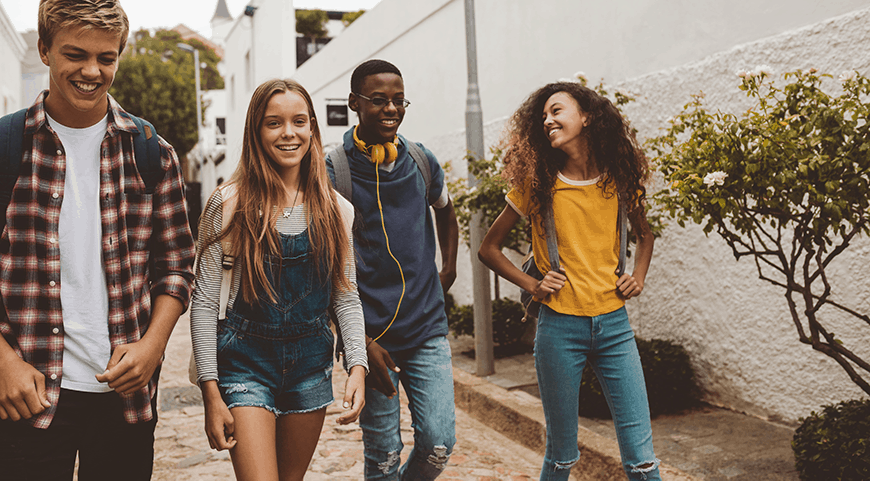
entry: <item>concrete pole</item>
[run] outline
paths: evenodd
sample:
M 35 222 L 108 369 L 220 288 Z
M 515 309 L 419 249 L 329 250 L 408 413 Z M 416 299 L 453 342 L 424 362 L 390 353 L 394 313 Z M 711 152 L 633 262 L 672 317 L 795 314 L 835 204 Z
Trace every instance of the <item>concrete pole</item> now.
M 477 211 L 472 216 L 470 230 L 470 244 L 473 281 L 476 368 L 478 376 L 487 376 L 494 373 L 490 280 L 489 270 L 476 257 L 485 233 L 482 223 L 483 217 L 481 212 Z M 468 87 L 466 109 L 466 139 L 468 153 L 478 159 L 484 158 L 483 119 L 478 83 L 474 0 L 465 0 L 465 12 L 467 55 Z M 469 170 L 468 179 L 468 187 L 474 187 L 479 182 Z

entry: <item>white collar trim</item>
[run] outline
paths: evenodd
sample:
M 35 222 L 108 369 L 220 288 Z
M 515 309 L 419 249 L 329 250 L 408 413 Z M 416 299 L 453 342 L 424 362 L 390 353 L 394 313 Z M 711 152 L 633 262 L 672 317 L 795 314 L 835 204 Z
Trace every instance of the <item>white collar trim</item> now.
M 573 180 L 568 178 L 560 172 L 557 175 L 558 179 L 569 185 L 576 186 L 587 186 L 596 185 L 602 177 L 600 175 L 594 179 L 584 180 Z

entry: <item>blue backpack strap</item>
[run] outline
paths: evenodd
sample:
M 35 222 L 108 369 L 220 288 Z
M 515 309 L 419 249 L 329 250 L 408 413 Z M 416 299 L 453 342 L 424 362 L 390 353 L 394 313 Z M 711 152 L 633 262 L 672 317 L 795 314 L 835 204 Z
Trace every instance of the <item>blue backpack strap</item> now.
M 407 144 L 409 153 L 416 163 L 424 179 L 425 185 L 425 193 L 428 204 L 429 194 L 431 183 L 431 171 L 428 157 L 418 145 L 416 142 L 408 141 Z
M 160 147 L 158 137 L 156 131 L 151 123 L 136 116 L 130 115 L 130 117 L 139 130 L 138 134 L 133 135 L 134 156 L 139 174 L 145 184 L 146 194 L 152 194 L 156 189 L 156 187 L 164 177 L 165 173 L 162 168 L 162 163 Z
M 327 156 L 331 161 L 335 178 L 335 189 L 350 202 L 352 199 L 352 183 L 348 159 L 345 151 L 343 145 L 339 145 L 336 149 L 332 150 Z
M 19 174 L 23 156 L 24 133 L 27 109 L 25 108 L 11 114 L 6 115 L 0 118 L 0 208 L 3 214 L 0 218 L 0 233 L 6 225 L 6 212 L 11 199 L 12 193 Z

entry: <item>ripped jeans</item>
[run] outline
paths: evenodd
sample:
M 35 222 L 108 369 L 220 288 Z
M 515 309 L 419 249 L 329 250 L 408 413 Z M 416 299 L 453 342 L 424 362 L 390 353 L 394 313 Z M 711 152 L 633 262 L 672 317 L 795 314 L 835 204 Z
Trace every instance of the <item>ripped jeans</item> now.
M 555 312 L 544 305 L 541 309 L 535 342 L 535 362 L 539 386 L 547 427 L 546 451 L 540 481 L 568 480 L 571 467 L 579 461 L 580 455 L 577 442 L 579 393 L 582 372 L 587 359 L 600 382 L 613 417 L 624 470 L 630 480 L 661 480 L 658 468 L 660 462 L 654 455 L 648 402 L 642 368 L 633 332 L 624 307 L 610 313 L 592 317 L 566 315 Z
M 403 445 L 400 434 L 400 403 L 398 394 L 390 399 L 374 389 L 366 386 L 366 403 L 360 417 L 360 423 L 363 433 L 365 461 L 365 479 L 370 480 L 402 480 L 425 481 L 434 480 L 444 470 L 455 443 L 455 418 L 453 381 L 450 345 L 444 335 L 430 339 L 416 348 L 389 353 L 393 360 L 400 369 L 401 373 L 389 372 L 395 386 L 400 381 L 408 397 L 414 433 L 414 446 L 405 464 L 399 467 L 400 455 Z

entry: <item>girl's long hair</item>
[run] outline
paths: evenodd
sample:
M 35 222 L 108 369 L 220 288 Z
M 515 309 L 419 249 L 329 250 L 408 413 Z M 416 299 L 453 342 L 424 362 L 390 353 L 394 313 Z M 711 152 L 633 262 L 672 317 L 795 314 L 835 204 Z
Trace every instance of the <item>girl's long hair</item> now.
M 543 212 L 551 206 L 556 177 L 566 164 L 567 156 L 564 152 L 551 146 L 546 134 L 543 122 L 545 102 L 555 93 L 564 92 L 574 98 L 582 111 L 588 115 L 589 122 L 580 135 L 587 135 L 595 164 L 601 174 L 599 185 L 605 186 L 605 192 L 615 192 L 630 211 L 643 202 L 646 191 L 644 184 L 649 175 L 649 166 L 645 155 L 637 143 L 632 130 L 617 108 L 607 98 L 576 82 L 555 82 L 547 85 L 532 93 L 509 119 L 507 132 L 503 144 L 505 169 L 503 175 L 512 187 L 525 188 L 531 185 L 533 202 L 530 214 Z
M 204 246 L 228 237 L 241 272 L 240 294 L 245 302 L 254 303 L 259 299 L 257 293 L 264 291 L 274 302 L 276 295 L 263 264 L 266 254 L 281 255 L 281 249 L 275 225 L 279 212 L 277 207 L 287 201 L 285 186 L 275 167 L 275 163 L 266 153 L 261 141 L 260 132 L 268 103 L 275 94 L 293 92 L 302 96 L 308 106 L 312 132 L 309 151 L 302 160 L 300 171 L 300 186 L 304 186 L 305 203 L 308 208 L 308 234 L 317 270 L 333 276 L 343 288 L 348 288 L 351 284 L 343 272 L 349 245 L 336 194 L 327 175 L 319 127 L 316 121 L 312 101 L 307 91 L 297 81 L 274 79 L 263 83 L 254 91 L 246 115 L 241 160 L 228 184 L 234 186 L 235 204 L 232 220 L 225 231 L 204 242 Z

